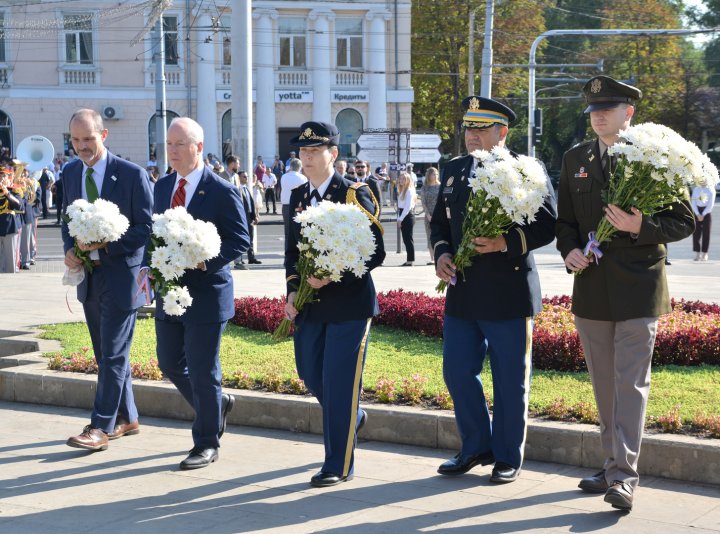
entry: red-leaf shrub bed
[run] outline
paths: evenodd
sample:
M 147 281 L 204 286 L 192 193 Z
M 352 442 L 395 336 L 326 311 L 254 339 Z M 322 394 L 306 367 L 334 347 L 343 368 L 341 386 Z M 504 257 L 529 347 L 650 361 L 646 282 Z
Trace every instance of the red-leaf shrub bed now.
M 720 306 L 696 301 L 672 300 L 673 312 L 660 318 L 653 360 L 653 365 L 696 365 L 703 364 L 720 365 Z M 581 371 L 586 369 L 583 352 L 575 328 L 571 311 L 571 296 L 557 296 L 543 299 L 543 310 L 536 316 L 533 338 L 533 364 L 534 368 L 562 371 Z M 429 337 L 441 337 L 444 307 L 444 297 L 433 297 L 425 294 L 398 290 L 378 294 L 380 313 L 374 320 L 375 324 L 416 332 Z M 236 312 L 233 322 L 238 325 L 256 330 L 271 332 L 278 326 L 284 315 L 284 299 L 246 297 L 235 301 Z

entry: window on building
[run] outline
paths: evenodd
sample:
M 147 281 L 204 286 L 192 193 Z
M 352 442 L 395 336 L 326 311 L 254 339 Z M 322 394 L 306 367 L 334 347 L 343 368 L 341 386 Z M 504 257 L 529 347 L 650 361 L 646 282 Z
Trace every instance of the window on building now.
M 363 64 L 362 51 L 363 44 L 362 29 L 362 19 L 337 19 L 335 23 L 337 64 L 338 67 L 353 68 L 362 68 Z
M 0 150 L 4 150 L 7 149 L 9 153 L 8 155 L 13 153 L 13 149 L 12 144 L 13 134 L 12 123 L 10 118 L 4 111 L 0 110 Z
M 5 34 L 5 14 L 0 12 L 0 63 L 6 63 Z
M 153 114 L 149 121 L 148 126 L 148 157 L 156 155 L 156 139 L 157 135 L 156 125 L 157 115 Z M 178 114 L 170 110 L 166 110 L 166 126 L 168 127 L 173 119 L 179 117 Z M 161 175 L 164 174 L 165 169 L 161 169 Z
M 279 19 L 278 29 L 279 33 L 280 51 L 280 66 L 287 67 L 306 67 L 306 22 L 304 18 L 298 17 L 287 17 Z
M 231 128 L 232 120 L 232 112 L 229 108 L 223 115 L 221 121 L 222 143 L 222 159 L 224 163 L 228 156 L 232 154 L 232 132 Z
M 228 15 L 220 17 L 220 30 L 222 37 L 222 67 L 231 67 L 231 31 L 230 18 Z
M 93 55 L 92 14 L 87 13 L 64 14 L 65 58 L 66 63 L 71 64 L 78 64 L 93 65 Z
M 164 39 L 165 65 L 178 65 L 179 58 L 178 41 L 178 17 L 174 15 L 163 16 L 163 27 Z
M 336 125 L 340 133 L 340 142 L 338 148 L 341 158 L 348 158 L 355 157 L 357 153 L 357 141 L 361 134 L 363 129 L 363 119 L 361 115 L 357 110 L 351 108 L 347 108 L 340 111 L 336 117 Z

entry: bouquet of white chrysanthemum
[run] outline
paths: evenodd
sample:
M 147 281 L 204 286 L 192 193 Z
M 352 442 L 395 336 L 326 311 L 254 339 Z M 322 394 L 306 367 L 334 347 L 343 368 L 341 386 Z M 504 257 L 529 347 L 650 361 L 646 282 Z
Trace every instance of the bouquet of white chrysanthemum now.
M 183 207 L 176 207 L 159 214 L 154 214 L 150 245 L 148 249 L 150 257 L 150 272 L 153 288 L 163 299 L 165 314 L 178 316 L 183 314 L 192 303 L 192 298 L 187 288 L 178 284 L 186 269 L 194 269 L 201 263 L 217 256 L 220 252 L 221 240 L 214 224 L 193 218 Z
M 620 141 L 608 148 L 608 154 L 618 156 L 618 162 L 603 198 L 605 204 L 613 204 L 628 212 L 634 207 L 645 215 L 651 216 L 673 203 L 687 198 L 687 189 L 696 186 L 714 187 L 718 182 L 718 170 L 706 155 L 693 143 L 683 138 L 670 128 L 652 123 L 642 123 L 620 132 Z M 603 216 L 596 230 L 588 235 L 589 240 L 584 250 L 585 257 L 594 258 L 596 262 L 602 257 L 601 244 L 612 239 L 618 230 Z
M 297 244 L 300 254 L 297 266 L 300 279 L 294 306 L 299 311 L 314 298 L 316 291 L 306 282 L 309 275 L 319 279 L 328 278 L 334 282 L 338 282 L 346 271 L 359 278 L 367 272 L 366 264 L 374 253 L 375 247 L 375 239 L 371 229 L 371 221 L 355 204 L 346 204 L 323 201 L 315 207 L 310 207 L 295 216 L 294 220 L 301 225 L 301 242 Z M 288 336 L 292 322 L 285 318 L 272 335 L 275 340 L 281 340 Z
M 466 213 L 462 228 L 463 237 L 453 260 L 458 272 L 462 274 L 464 269 L 471 265 L 472 258 L 478 254 L 471 240 L 477 237 L 497 237 L 504 233 L 514 224 L 524 225 L 535 220 L 536 215 L 548 193 L 546 173 L 542 165 L 534 158 L 522 155 L 514 156 L 504 147 L 495 147 L 490 152 L 482 150 L 476 151 L 471 154 L 478 162 L 477 168 L 468 180 L 471 192 L 466 208 Z M 447 282 L 441 280 L 435 289 L 441 293 L 447 288 Z M 457 280 L 454 276 L 450 283 L 454 285 Z
M 79 249 L 78 242 L 87 245 L 93 245 L 101 243 L 110 243 L 119 240 L 129 227 L 129 220 L 121 214 L 117 205 L 104 199 L 98 198 L 92 204 L 84 199 L 78 199 L 68 206 L 64 219 L 67 225 L 70 236 L 76 240 L 73 249 L 76 256 L 83 261 L 83 267 L 92 273 L 93 264 L 90 258 L 90 252 Z M 66 269 L 63 279 L 63 285 L 77 286 L 84 278 L 84 269 L 72 270 Z

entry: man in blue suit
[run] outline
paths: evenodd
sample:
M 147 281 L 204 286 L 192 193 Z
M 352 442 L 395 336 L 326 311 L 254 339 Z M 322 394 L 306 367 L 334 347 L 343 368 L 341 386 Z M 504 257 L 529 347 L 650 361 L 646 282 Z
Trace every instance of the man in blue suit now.
M 68 446 L 92 450 L 106 450 L 109 440 L 139 432 L 138 415 L 133 396 L 129 356 L 135 325 L 137 308 L 144 303 L 144 298 L 138 296 L 137 275 L 141 266 L 151 226 L 152 195 L 146 171 L 132 163 L 114 156 L 103 145 L 108 133 L 99 114 L 95 110 L 81 109 L 73 114 L 69 124 L 72 143 L 80 158 L 66 165 L 63 175 L 65 190 L 65 207 L 82 198 L 91 202 L 100 197 L 116 204 L 121 212 L 129 221 L 129 228 L 119 241 L 89 245 L 78 241 L 79 248 L 90 252 L 94 266 L 77 289 L 78 300 L 82 303 L 98 367 L 98 384 L 91 420 L 80 435 L 68 438 Z M 82 262 L 73 251 L 75 240 L 69 235 L 67 223 L 63 223 L 61 228 L 65 254 L 65 265 L 72 269 L 82 268 Z
M 219 440 L 225 429 L 227 413 L 232 409 L 234 398 L 221 392 L 221 371 L 219 357 L 221 336 L 229 319 L 234 316 L 233 281 L 230 268 L 231 263 L 250 247 L 245 213 L 238 188 L 212 173 L 203 163 L 203 131 L 200 125 L 190 118 L 175 118 L 168 129 L 167 144 L 169 162 L 176 171 L 158 180 L 154 190 L 154 213 L 162 213 L 173 207 L 184 206 L 193 218 L 214 223 L 221 238 L 220 255 L 186 271 L 179 283 L 187 287 L 193 299 L 192 304 L 182 316 L 177 317 L 165 315 L 162 298 L 157 301 L 156 316 L 157 354 L 160 369 L 194 409 L 195 415 L 192 431 L 194 445 L 187 458 L 180 463 L 180 470 L 203 468 L 218 459 Z

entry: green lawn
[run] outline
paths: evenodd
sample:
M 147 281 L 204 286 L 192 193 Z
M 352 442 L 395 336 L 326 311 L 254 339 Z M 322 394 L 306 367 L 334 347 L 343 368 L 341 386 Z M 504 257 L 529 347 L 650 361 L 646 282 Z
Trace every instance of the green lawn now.
M 427 338 L 416 334 L 384 327 L 372 327 L 364 376 L 364 387 L 373 391 L 380 377 L 395 380 L 399 383 L 415 374 L 428 378 L 423 387 L 426 395 L 433 396 L 446 389 L 442 378 L 442 344 L 440 339 Z M 681 419 L 688 422 L 698 413 L 713 415 L 720 414 L 720 368 L 711 366 L 691 367 L 668 366 L 654 369 L 648 409 L 648 416 L 665 416 L 678 405 Z M 295 369 L 292 342 L 273 343 L 269 334 L 246 329 L 230 324 L 226 331 L 221 348 L 221 361 L 225 376 L 240 370 L 258 381 L 267 375 L 277 375 L 286 380 L 291 378 Z M 543 411 L 557 399 L 564 398 L 564 404 L 570 406 L 583 402 L 595 405 L 588 373 L 537 371 L 533 375 L 531 391 L 531 411 Z M 60 340 L 67 355 L 91 344 L 85 323 L 46 325 L 43 337 Z M 155 357 L 154 320 L 138 320 L 131 355 L 132 362 L 146 362 Z M 485 369 L 482 376 L 488 394 L 492 396 L 492 384 L 489 370 Z

